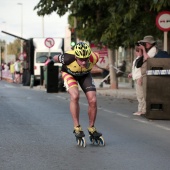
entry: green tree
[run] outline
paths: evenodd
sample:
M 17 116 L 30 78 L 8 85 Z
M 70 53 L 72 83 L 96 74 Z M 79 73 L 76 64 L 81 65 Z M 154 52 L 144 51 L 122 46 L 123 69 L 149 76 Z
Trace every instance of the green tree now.
M 170 0 L 142 0 L 144 1 L 136 0 L 104 0 L 106 1 L 100 0 L 56 0 L 40 0 L 40 2 L 36 5 L 34 9 L 37 10 L 37 15 L 46 15 L 56 12 L 60 16 L 64 15 L 68 11 L 72 17 L 76 17 L 77 21 L 77 25 L 76 29 L 77 35 L 80 39 L 92 42 L 92 41 L 97 44 L 101 43 L 105 45 L 109 48 L 109 54 L 110 64 L 114 66 L 114 51 L 112 51 L 120 46 L 122 46 L 127 48 L 133 46 L 136 42 L 145 36 L 150 34 L 154 36 L 155 38 L 162 39 L 163 36 L 162 31 L 158 30 L 155 24 L 155 19 L 158 13 L 163 10 L 169 10 L 170 4 Z M 117 82 L 114 71 L 111 75 L 111 87 L 116 88 Z
M 10 43 L 9 42 L 8 49 L 8 54 L 12 54 L 16 56 L 19 56 L 20 50 L 20 39 L 15 39 L 14 42 Z
M 36 5 L 34 9 L 37 10 L 37 15 L 48 15 L 52 13 L 52 12 L 56 12 L 59 16 L 63 16 L 66 12 L 70 12 L 70 16 L 73 16 L 77 18 L 77 34 L 79 38 L 85 40 L 90 41 L 94 41 L 97 43 L 101 42 L 110 47 L 115 47 L 122 46 L 128 47 L 135 44 L 133 43 L 142 38 L 146 34 L 151 34 L 156 37 L 161 38 L 162 34 L 156 27 L 155 22 L 155 18 L 159 11 L 164 10 L 168 10 L 170 6 L 170 0 L 159 1 L 161 0 L 145 0 L 141 1 L 137 0 L 105 0 L 107 1 L 100 0 L 59 0 L 40 0 L 40 2 Z M 73 26 L 73 23 L 70 24 Z

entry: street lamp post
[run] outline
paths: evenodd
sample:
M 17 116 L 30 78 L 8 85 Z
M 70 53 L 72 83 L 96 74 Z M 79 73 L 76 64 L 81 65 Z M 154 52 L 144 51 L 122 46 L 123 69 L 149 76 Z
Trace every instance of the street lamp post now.
M 1 53 L 2 55 L 1 48 L 1 41 L 0 43 L 0 78 L 2 81 L 2 58 Z
M 21 6 L 21 38 L 23 35 L 23 4 L 22 3 L 18 3 L 16 4 Z M 23 53 L 22 40 L 20 40 L 21 44 L 20 50 L 21 54 Z
M 6 38 L 5 45 L 5 59 L 4 57 L 6 64 L 8 60 L 7 53 L 8 53 L 7 50 L 7 40 Z M 4 30 L 7 31 L 6 25 L 6 21 L 1 22 L 5 25 Z
M 42 16 L 42 36 L 44 39 L 44 16 Z

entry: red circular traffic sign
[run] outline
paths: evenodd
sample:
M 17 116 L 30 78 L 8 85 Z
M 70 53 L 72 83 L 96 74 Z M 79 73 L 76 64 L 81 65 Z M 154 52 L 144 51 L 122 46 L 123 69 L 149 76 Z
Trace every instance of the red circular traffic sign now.
M 53 38 L 46 38 L 44 44 L 45 42 L 46 47 L 50 48 L 54 46 L 55 42 Z
M 163 11 L 159 13 L 156 18 L 156 24 L 159 29 L 163 31 L 170 31 L 170 11 Z

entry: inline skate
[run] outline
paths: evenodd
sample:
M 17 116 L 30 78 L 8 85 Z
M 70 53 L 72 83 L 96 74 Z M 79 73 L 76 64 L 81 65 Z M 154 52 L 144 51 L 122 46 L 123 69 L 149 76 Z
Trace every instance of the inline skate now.
M 89 137 L 90 140 L 92 144 L 95 144 L 105 146 L 105 142 L 103 136 L 102 138 L 102 133 L 98 132 L 97 131 L 95 127 L 94 126 L 92 127 L 88 127 Z
M 77 143 L 77 145 L 84 147 L 86 147 L 85 135 L 80 125 L 75 127 L 74 126 L 74 131 L 73 132 L 75 135 Z

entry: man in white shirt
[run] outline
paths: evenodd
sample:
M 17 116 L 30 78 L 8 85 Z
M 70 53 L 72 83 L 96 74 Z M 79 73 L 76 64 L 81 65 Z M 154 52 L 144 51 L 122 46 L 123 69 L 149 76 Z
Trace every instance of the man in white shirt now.
M 142 50 L 143 58 L 143 63 L 141 67 L 141 71 L 143 79 L 142 82 L 143 80 L 143 86 L 144 96 L 146 100 L 146 78 L 143 77 L 146 77 L 147 63 L 148 62 L 146 62 L 148 58 L 153 58 L 156 54 L 157 53 L 156 42 L 153 37 L 154 36 L 149 35 L 147 37 L 146 35 L 143 39 L 143 40 L 138 41 L 139 45 L 138 48 Z
M 20 68 L 21 64 L 20 66 L 20 61 L 18 58 L 14 64 L 15 72 L 15 81 L 16 83 L 20 83 Z
M 136 57 L 133 62 L 132 67 L 132 73 L 129 74 L 128 77 L 133 79 L 135 83 L 136 96 L 138 101 L 138 111 L 134 113 L 133 114 L 133 115 L 137 115 L 139 116 L 143 114 L 145 114 L 146 110 L 146 104 L 143 91 L 142 83 L 142 79 L 141 68 L 137 68 L 135 64 L 136 64 L 136 60 L 140 57 L 142 56 L 142 50 L 137 47 L 135 49 L 135 55 Z

